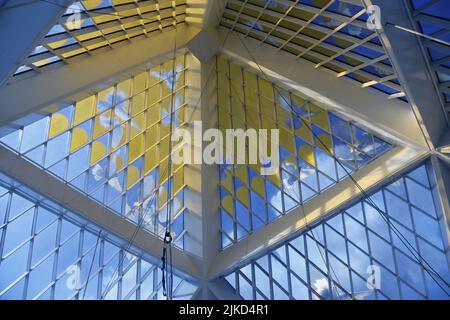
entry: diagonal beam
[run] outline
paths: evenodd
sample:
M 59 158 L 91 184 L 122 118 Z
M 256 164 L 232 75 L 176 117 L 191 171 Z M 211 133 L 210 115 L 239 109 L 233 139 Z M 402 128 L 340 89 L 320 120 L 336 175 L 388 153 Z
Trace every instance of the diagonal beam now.
M 261 229 L 251 234 L 242 240 L 218 253 L 209 271 L 209 275 L 211 279 L 227 274 L 236 268 L 246 264 L 249 260 L 269 252 L 278 245 L 290 239 L 312 224 L 317 223 L 328 216 L 336 212 L 344 206 L 348 205 L 361 198 L 363 194 L 351 179 L 347 178 L 328 190 L 305 203 L 302 210 L 300 206 Z M 429 154 L 425 151 L 421 151 L 408 148 L 397 147 L 352 175 L 364 191 L 368 192 L 387 182 L 394 179 L 406 169 L 422 160 Z
M 4 147 L 0 145 L 0 170 L 31 188 L 62 205 L 86 219 L 107 230 L 125 241 L 129 241 L 136 229 L 136 225 L 114 213 L 105 207 L 74 189 L 67 184 L 46 172 Z M 155 257 L 159 257 L 163 249 L 163 240 L 145 230 L 139 229 L 132 244 Z M 200 274 L 197 266 L 201 264 L 198 259 L 175 248 L 173 250 L 173 262 L 174 268 L 187 275 L 194 278 L 199 278 Z
M 390 25 L 385 25 L 388 23 L 415 30 L 415 28 L 409 15 L 409 9 L 404 1 L 364 0 L 365 6 L 375 5 L 380 7 L 381 11 L 381 22 L 385 27 L 379 31 L 380 38 L 398 74 L 399 78 L 416 116 L 430 148 L 434 149 L 437 145 L 441 137 L 448 129 L 448 122 L 443 103 L 442 98 L 434 81 L 432 73 L 429 68 L 428 61 L 417 37 L 404 31 L 398 29 Z
M 43 108 L 63 102 L 82 98 L 104 87 L 128 77 L 150 63 L 159 63 L 163 61 L 166 55 L 172 55 L 175 38 L 178 48 L 184 48 L 189 41 L 198 33 L 200 29 L 183 25 L 178 25 L 176 30 L 165 31 L 150 38 L 134 42 L 81 60 L 58 68 L 11 84 L 0 89 L 0 100 L 2 105 L 8 107 L 0 108 L 0 126 L 6 125 L 32 112 L 36 112 Z
M 254 58 L 270 78 L 278 83 L 283 83 L 288 89 L 303 93 L 318 102 L 326 109 L 331 109 L 342 113 L 353 120 L 363 125 L 382 136 L 392 139 L 396 143 L 427 148 L 414 116 L 408 104 L 399 100 L 388 100 L 386 94 L 370 88 L 361 88 L 361 84 L 357 85 L 349 79 L 337 79 L 333 73 L 319 69 L 315 69 L 313 63 L 300 59 L 286 52 L 281 52 L 267 44 L 260 44 L 257 40 L 246 38 L 245 43 L 252 56 L 248 52 L 239 39 L 239 35 L 235 33 L 229 37 L 222 51 L 233 58 L 253 68 L 259 73 L 259 69 L 253 61 Z M 214 35 L 220 44 L 228 30 L 221 27 Z
M 0 9 L 0 60 L 2 61 L 0 65 L 0 87 L 3 86 L 38 44 L 48 31 L 63 14 L 65 10 L 64 7 L 69 5 L 74 1 L 64 0 L 58 0 L 54 1 L 57 5 L 52 4 L 41 1 L 18 0 L 6 2 Z

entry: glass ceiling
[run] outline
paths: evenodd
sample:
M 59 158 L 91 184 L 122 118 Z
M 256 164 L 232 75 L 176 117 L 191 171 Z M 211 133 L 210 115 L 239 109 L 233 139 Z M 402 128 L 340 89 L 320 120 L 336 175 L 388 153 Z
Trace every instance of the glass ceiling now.
M 0 143 L 12 149 L 23 157 L 109 208 L 114 212 L 136 223 L 143 219 L 140 226 L 162 237 L 165 230 L 167 204 L 172 204 L 174 241 L 177 247 L 184 249 L 184 165 L 173 166 L 171 171 L 172 175 L 168 178 L 168 163 L 170 119 L 174 121 L 173 130 L 184 125 L 186 105 L 185 98 L 185 55 L 180 55 L 175 59 L 154 67 L 59 110 L 48 108 L 41 110 L 39 119 L 1 138 Z M 172 185 L 172 198 L 168 200 L 168 190 L 169 180 Z M 172 98 L 172 86 L 174 80 L 173 115 L 170 114 Z
M 379 90 L 393 97 L 405 99 L 403 91 L 397 79 L 391 63 L 375 31 L 368 29 L 367 24 L 368 17 L 364 6 L 354 1 L 334 0 L 305 0 L 300 2 L 292 0 L 228 0 L 221 22 L 221 25 L 285 51 L 314 63 L 316 68 L 322 67 L 335 72 L 338 78 L 343 76 L 355 80 L 363 87 L 371 87 Z
M 162 275 L 157 261 L 113 236 L 104 230 L 100 230 L 75 214 L 21 185 L 16 181 L 0 173 L 0 237 L 2 241 L 0 247 L 0 300 L 23 299 L 89 300 L 93 299 L 120 300 L 143 300 L 164 299 L 161 283 Z M 174 299 L 190 299 L 196 289 L 196 285 L 179 277 L 174 274 Z
M 413 18 L 421 32 L 425 34 L 450 43 L 450 2 L 445 0 L 434 1 L 432 0 L 411 0 Z M 443 44 L 426 39 L 420 38 L 421 43 L 426 50 L 429 56 L 431 69 L 434 71 L 437 84 L 449 112 L 450 112 L 450 47 Z
M 394 230 L 398 230 L 419 253 L 446 281 L 450 281 L 450 272 L 443 240 L 445 236 L 441 231 L 442 213 L 435 207 L 432 188 L 433 182 L 427 171 L 426 165 L 421 165 L 394 182 L 374 192 L 371 197 L 380 209 L 387 213 L 389 226 L 379 212 L 365 199 L 322 221 L 307 231 L 260 258 L 255 258 L 251 263 L 228 275 L 226 279 L 244 299 L 286 299 L 311 300 L 328 299 L 343 300 L 356 299 L 360 300 L 411 299 L 448 299 L 447 295 L 439 286 L 448 289 L 448 286 L 437 278 L 438 286 L 417 260 L 408 249 Z M 380 287 L 376 291 L 367 287 L 368 266 L 375 265 L 380 268 Z
M 241 128 L 245 130 L 249 128 L 280 129 L 280 160 L 281 166 L 278 173 L 264 177 L 260 175 L 260 165 L 220 165 L 220 186 L 222 249 L 239 240 L 299 206 L 347 177 L 347 172 L 351 174 L 392 149 L 392 145 L 336 114 L 320 108 L 312 101 L 303 98 L 297 94 L 291 93 L 228 60 L 224 55 L 217 58 L 218 80 L 218 103 L 219 125 L 221 130 Z M 345 169 L 336 162 L 333 156 L 338 159 Z
M 47 34 L 40 45 L 35 48 L 24 63 L 18 69 L 15 74 L 16 75 L 30 71 L 39 71 L 46 66 L 60 62 L 69 62 L 76 57 L 95 54 L 100 48 L 113 47 L 118 43 L 144 37 L 149 37 L 152 32 L 159 31 L 177 24 L 185 22 L 186 14 L 186 0 L 160 0 L 156 1 L 140 0 L 85 0 L 74 2 Z

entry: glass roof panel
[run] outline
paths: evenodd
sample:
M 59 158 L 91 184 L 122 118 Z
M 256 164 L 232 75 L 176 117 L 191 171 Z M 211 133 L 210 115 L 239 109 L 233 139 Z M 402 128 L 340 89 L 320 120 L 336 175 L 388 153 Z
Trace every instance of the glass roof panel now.
M 443 290 L 448 290 L 448 286 L 434 274 L 439 286 L 424 268 L 424 264 L 417 259 L 417 253 L 406 246 L 410 244 L 424 260 L 430 263 L 436 273 L 446 281 L 450 281 L 450 272 L 443 240 L 446 235 L 441 233 L 441 213 L 436 210 L 433 198 L 433 193 L 425 165 L 421 165 L 394 182 L 374 192 L 370 197 L 384 214 L 375 209 L 367 198 L 333 216 L 328 217 L 305 232 L 258 259 L 253 259 L 251 263 L 224 277 L 244 299 L 292 299 L 307 300 L 330 299 L 341 300 L 356 299 L 360 300 L 387 299 L 447 299 L 448 295 Z M 379 282 L 373 282 L 370 275 L 379 274 Z
M 161 282 L 162 276 L 158 261 L 128 244 L 125 239 L 119 239 L 81 219 L 78 215 L 41 196 L 7 176 L 0 173 L 0 232 L 3 236 L 4 241 L 0 247 L 0 300 L 28 299 L 51 300 L 95 300 L 99 299 L 116 300 L 127 300 L 166 299 L 163 295 Z M 197 288 L 195 284 L 182 278 L 175 274 L 173 279 L 174 299 L 190 299 Z
M 61 109 L 46 108 L 37 114 L 37 119 L 20 129 L 14 131 L 0 139 L 0 143 L 12 149 L 28 160 L 109 208 L 114 212 L 136 223 L 143 219 L 142 226 L 161 237 L 165 233 L 166 211 L 170 202 L 173 209 L 173 228 L 175 245 L 183 250 L 184 244 L 184 165 L 173 165 L 171 177 L 168 177 L 168 157 L 170 120 L 175 121 L 172 130 L 184 126 L 186 109 L 185 94 L 185 55 L 178 55 L 175 61 L 170 60 L 76 102 Z M 169 179 L 174 187 L 171 199 L 167 199 Z M 172 86 L 174 80 L 174 111 L 171 116 Z
M 112 47 L 115 43 L 132 40 L 137 37 L 150 37 L 152 32 L 159 31 L 185 22 L 186 16 L 186 0 L 161 0 L 154 2 L 142 0 L 104 0 L 100 1 L 94 0 L 86 0 L 82 1 L 76 1 L 68 8 L 60 19 L 48 32 L 40 45 L 36 47 L 24 63 L 18 69 L 15 74 L 16 75 L 34 70 L 39 71 L 46 66 L 58 62 L 70 63 L 70 59 L 84 55 L 92 55 L 98 48 Z
M 390 95 L 403 98 L 404 94 L 401 87 L 396 79 L 396 75 L 375 31 L 369 29 L 366 23 L 367 19 L 366 11 L 364 6 L 350 3 L 346 1 L 323 1 L 309 0 L 300 2 L 291 0 L 228 0 L 224 14 L 221 21 L 221 25 L 271 45 L 314 63 L 316 68 L 323 67 L 336 72 L 338 77 L 344 76 L 354 80 L 364 87 L 372 87 Z
M 217 61 L 218 77 L 218 102 L 219 126 L 221 130 L 240 128 L 280 129 L 280 160 L 281 166 L 277 174 L 265 176 L 260 175 L 261 164 L 253 165 L 220 165 L 220 185 L 222 248 L 228 246 L 292 210 L 346 178 L 348 174 L 360 169 L 392 148 L 390 144 L 352 122 L 345 120 L 335 113 L 327 111 L 311 101 L 289 92 L 230 61 L 224 56 L 220 56 Z M 338 164 L 334 157 L 338 159 L 345 169 Z

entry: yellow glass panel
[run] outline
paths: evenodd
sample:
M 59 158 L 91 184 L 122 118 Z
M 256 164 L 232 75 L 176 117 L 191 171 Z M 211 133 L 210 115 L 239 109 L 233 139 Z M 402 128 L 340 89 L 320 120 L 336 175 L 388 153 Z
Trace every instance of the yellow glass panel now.
M 277 111 L 277 118 L 278 124 L 288 130 L 291 130 L 292 124 L 292 120 L 291 113 L 290 113 L 285 110 L 279 105 L 278 104 L 276 109 Z
M 152 86 L 156 84 L 160 81 L 161 73 L 161 65 L 160 67 L 159 65 L 152 68 L 149 73 L 149 86 Z
M 218 56 L 217 61 L 217 65 L 218 71 L 224 73 L 228 74 L 229 69 L 229 65 L 227 60 L 226 60 L 224 56 Z
M 298 107 L 302 106 L 303 105 L 305 101 L 304 99 L 293 94 L 291 96 L 293 104 L 297 106 Z
M 305 141 L 311 144 L 313 143 L 312 138 L 312 133 L 309 127 L 310 127 L 310 124 L 307 124 L 300 120 L 300 123 L 301 127 L 295 131 L 295 134 L 299 137 L 303 139 Z
M 168 192 L 166 188 L 162 186 L 161 186 L 159 190 L 159 201 L 158 203 L 160 207 L 160 209 L 162 205 L 167 202 L 168 198 Z
M 161 107 L 162 117 L 169 115 L 171 110 L 171 103 L 172 101 L 170 96 L 165 98 L 161 101 Z
M 112 133 L 112 147 L 114 150 L 119 148 L 124 145 L 127 141 L 128 134 L 129 128 L 129 123 L 125 123 L 120 126 L 114 129 Z
M 258 86 L 257 85 L 257 79 L 256 75 L 246 70 L 245 72 L 244 70 L 244 83 L 246 87 L 250 87 L 252 90 L 256 91 Z
M 160 135 L 161 139 L 167 136 L 168 136 L 169 132 L 169 124 L 170 118 L 168 115 L 168 117 L 160 122 Z
M 84 41 L 92 39 L 98 37 L 102 36 L 102 33 L 99 31 L 93 31 L 95 32 L 91 32 L 84 34 L 77 35 L 76 37 L 78 41 Z
M 115 15 L 117 15 L 117 13 L 113 12 L 110 14 L 98 16 L 96 16 L 92 18 L 96 24 L 99 24 L 107 22 L 118 19 Z
M 276 129 L 277 127 L 274 121 L 270 118 L 270 119 L 264 116 L 262 116 L 261 119 L 262 122 L 261 127 L 264 129 Z
M 119 83 L 117 86 L 116 99 L 116 103 L 123 101 L 129 98 L 130 97 L 131 81 L 132 80 L 128 79 Z
M 298 151 L 298 156 L 303 160 L 309 164 L 314 167 L 316 167 L 315 162 L 314 150 L 312 146 L 308 145 L 304 145 L 300 147 Z
M 52 115 L 51 120 L 49 134 L 49 139 L 54 137 L 59 134 L 65 131 L 69 128 L 69 121 L 65 115 L 58 113 Z
M 145 152 L 144 165 L 144 175 L 145 175 L 152 171 L 158 165 L 159 159 L 158 148 L 159 147 L 155 146 L 149 149 L 148 149 L 146 153 Z
M 140 177 L 139 169 L 135 166 L 131 165 L 127 168 L 127 189 L 130 189 L 133 185 Z
M 247 112 L 247 122 L 248 128 L 253 128 L 257 129 L 260 127 L 259 122 L 259 115 L 258 113 L 254 111 L 249 111 L 251 112 Z
M 249 206 L 249 196 L 247 188 L 243 187 L 240 187 L 236 192 L 237 199 L 242 203 L 248 208 Z
M 238 117 L 240 120 L 245 121 L 245 111 L 243 103 L 243 101 L 232 95 L 231 97 L 232 111 L 232 115 Z
M 156 84 L 149 89 L 148 94 L 147 104 L 150 106 L 161 100 L 161 86 L 160 84 Z
M 146 112 L 147 122 L 147 126 L 151 126 L 160 121 L 161 119 L 161 106 L 158 102 L 158 104 L 151 106 L 153 107 L 148 108 Z
M 132 117 L 135 116 L 141 112 L 144 111 L 145 107 L 145 96 L 146 96 L 145 92 L 143 92 L 137 95 L 132 98 Z
M 115 116 L 115 121 L 119 122 L 117 123 L 122 123 L 127 120 L 129 119 L 130 105 L 130 101 L 128 100 L 122 102 L 114 108 Z
M 135 95 L 145 90 L 147 85 L 147 72 L 144 72 L 140 74 L 136 76 L 135 77 L 133 83 L 133 94 Z
M 183 87 L 184 87 L 185 83 L 185 72 L 183 71 L 177 73 L 177 77 L 175 87 L 175 89 L 179 89 Z
M 155 124 L 147 129 L 146 134 L 146 139 L 145 137 L 146 143 L 146 149 L 147 149 L 156 144 L 159 140 L 159 124 Z
M 308 106 L 309 109 L 311 114 L 311 122 L 317 125 L 323 129 L 330 132 L 330 128 L 328 112 L 318 107 L 313 104 L 309 103 Z
M 250 164 L 249 167 L 253 169 L 255 172 L 260 173 L 261 171 L 261 163 L 259 162 L 255 164 Z
M 65 44 L 70 42 L 68 41 L 72 39 L 70 38 L 66 38 L 68 39 L 64 39 L 50 43 L 48 43 L 48 46 L 53 49 L 56 49 L 62 46 L 67 45 Z
M 124 159 L 118 154 L 114 154 L 112 158 L 112 161 L 114 161 L 115 171 L 110 173 L 111 174 L 112 174 L 119 172 L 123 167 L 124 169 L 125 164 L 124 163 Z
M 317 135 L 316 144 L 319 148 L 326 152 L 330 154 L 333 154 L 332 141 L 331 136 L 327 135 L 329 134 L 322 133 L 322 134 Z M 320 138 L 320 142 L 319 140 Z
M 235 170 L 235 175 L 239 180 L 247 185 L 249 184 L 248 179 L 248 174 L 247 167 L 244 165 L 238 165 L 236 169 Z
M 221 108 L 219 108 L 219 126 L 222 128 L 226 129 L 230 129 L 231 128 L 230 123 L 230 119 L 228 113 L 227 113 Z
M 93 139 L 96 139 L 101 136 L 108 131 L 109 131 L 111 122 L 112 114 L 112 110 L 107 110 L 107 111 L 95 117 L 94 126 Z
M 74 122 L 74 126 L 75 126 L 89 119 L 93 116 L 94 112 L 95 96 L 91 96 L 87 98 L 77 102 L 76 105 L 75 109 Z
M 227 91 L 219 89 L 218 92 L 218 105 L 228 111 L 229 111 L 229 95 Z
M 231 81 L 235 82 L 234 86 L 238 86 L 241 87 L 242 85 L 242 71 L 241 67 L 235 64 L 231 64 L 230 67 L 230 75 Z
M 83 0 L 82 2 L 86 10 L 90 10 L 95 9 L 100 5 L 102 4 L 103 0 Z
M 280 188 L 281 188 L 281 180 L 279 171 L 276 172 L 278 173 L 271 175 L 268 176 L 268 177 L 270 181 L 274 183 L 274 184 Z
M 145 113 L 141 113 L 135 117 L 131 119 L 131 126 L 130 139 L 132 139 L 140 133 L 143 132 L 146 126 L 145 125 L 146 118 Z
M 258 193 L 261 197 L 265 198 L 265 192 L 264 179 L 260 176 L 256 176 L 252 179 L 251 183 L 252 189 Z
M 228 75 L 224 73 L 218 73 L 218 85 L 219 91 L 224 91 L 224 93 L 229 94 L 230 90 L 230 87 Z
M 174 195 L 180 191 L 183 188 L 184 184 L 184 171 L 185 170 L 181 169 L 174 173 L 173 180 L 173 195 Z
M 90 164 L 92 165 L 96 163 L 106 155 L 107 149 L 106 151 L 106 147 L 102 142 L 98 141 L 94 141 L 92 145 L 91 152 Z
M 271 83 L 264 79 L 260 78 L 259 79 L 259 85 L 260 95 L 261 95 L 268 98 L 268 99 L 273 100 L 273 87 Z
M 176 57 L 176 63 L 178 67 L 179 65 L 179 68 L 184 69 L 185 67 L 185 61 L 186 57 L 185 54 L 181 54 Z
M 232 197 L 230 196 L 232 195 L 226 195 L 222 200 L 222 206 L 226 211 L 232 215 L 234 215 L 234 202 Z
M 128 163 L 132 162 L 141 156 L 144 152 L 145 147 L 145 143 L 144 134 L 141 134 L 137 136 L 137 137 L 130 141 L 129 146 L 129 152 Z
M 296 149 L 294 137 L 290 132 L 282 128 L 280 130 L 280 145 L 287 150 L 293 154 L 297 153 L 296 152 Z
M 164 137 L 166 138 L 161 139 L 160 146 L 160 155 L 161 159 L 163 159 L 167 157 L 169 153 L 169 136 Z
M 101 112 L 106 109 L 112 107 L 114 92 L 114 87 L 111 87 L 101 91 L 98 93 L 97 106 L 97 112 Z
M 185 107 L 181 107 L 181 109 L 180 107 L 176 113 L 178 119 L 180 124 L 181 124 L 185 121 Z M 179 125 L 179 126 L 180 127 L 182 125 Z
M 231 193 L 233 193 L 233 189 L 234 189 L 233 185 L 233 181 L 231 173 L 227 170 L 226 169 L 225 174 L 226 176 L 220 182 L 223 187 Z
M 71 153 L 75 151 L 87 143 L 89 138 L 88 134 L 85 129 L 81 128 L 74 128 L 72 132 L 71 146 L 70 149 Z
M 160 162 L 159 173 L 160 180 L 160 184 L 162 184 L 167 180 L 168 176 L 168 157 Z
M 262 114 L 272 119 L 274 118 L 274 104 L 271 100 L 261 97 L 260 100 L 260 107 Z

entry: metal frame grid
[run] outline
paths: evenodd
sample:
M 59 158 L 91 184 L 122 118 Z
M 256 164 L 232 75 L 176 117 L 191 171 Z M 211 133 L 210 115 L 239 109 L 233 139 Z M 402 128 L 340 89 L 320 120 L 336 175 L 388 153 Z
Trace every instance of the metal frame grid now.
M 444 0 L 410 0 L 408 7 L 410 10 L 410 15 L 414 23 L 417 30 L 427 35 L 450 43 L 450 6 L 448 2 Z M 450 47 L 440 43 L 428 39 L 420 38 L 420 42 L 425 50 L 428 57 L 428 61 L 430 68 L 433 72 L 434 76 L 434 80 L 438 89 L 441 93 L 444 107 L 450 114 Z
M 162 293 L 162 276 L 157 264 L 135 248 L 122 244 L 106 232 L 84 221 L 77 215 L 61 207 L 21 185 L 14 180 L 1 174 L 0 179 L 0 272 L 0 299 L 114 299 L 165 299 Z M 196 291 L 196 285 L 174 274 L 174 299 L 189 299 Z
M 366 200 L 362 199 L 354 205 L 324 219 L 261 257 L 254 257 L 250 263 L 225 277 L 241 296 L 247 299 L 367 299 L 444 299 L 448 297 L 434 282 L 395 234 L 392 229 Z M 421 254 L 424 259 L 431 261 L 433 266 L 447 282 L 450 278 L 450 271 L 446 253 L 447 244 L 441 230 L 445 219 L 435 203 L 433 181 L 428 162 L 404 174 L 397 180 L 373 192 L 371 196 L 382 209 L 387 213 L 390 223 L 394 224 Z M 380 289 L 367 287 L 367 279 L 374 269 L 366 269 L 369 265 L 379 266 L 380 272 Z M 440 282 L 444 288 L 448 286 Z
M 220 165 L 220 185 L 222 250 L 273 221 L 288 213 L 307 201 L 322 193 L 347 177 L 344 171 L 329 154 L 333 154 L 344 163 L 348 171 L 352 173 L 362 168 L 375 159 L 392 149 L 392 145 L 363 129 L 354 123 L 344 120 L 336 114 L 318 107 L 314 102 L 284 90 L 277 85 L 266 80 L 222 55 L 217 58 L 218 122 L 220 130 L 241 128 L 245 130 L 251 128 L 280 129 L 280 166 L 277 174 L 265 177 L 259 175 L 260 165 Z M 309 123 L 313 131 L 328 147 L 321 145 L 299 118 Z M 284 99 L 294 106 L 296 113 L 291 110 Z
M 72 59 L 94 54 L 102 48 L 112 48 L 117 44 L 134 39 L 145 37 L 151 37 L 152 32 L 162 31 L 169 27 L 176 27 L 177 24 L 184 23 L 186 18 L 186 0 L 104 0 L 100 1 L 86 0 L 73 3 L 56 24 L 52 27 L 43 40 L 41 44 L 34 49 L 22 66 L 15 72 L 15 76 L 30 71 L 40 72 L 48 65 L 60 62 L 70 63 Z
M 165 212 L 171 204 L 174 214 L 173 220 L 174 243 L 179 249 L 184 249 L 184 216 L 186 211 L 184 199 L 184 190 L 186 186 L 184 176 L 184 165 L 173 165 L 172 176 L 168 177 L 169 128 L 171 117 L 172 81 L 176 81 L 174 96 L 174 129 L 185 126 L 187 103 L 185 99 L 186 81 L 186 54 L 176 57 L 175 71 L 173 59 L 167 60 L 164 64 L 156 66 L 64 108 L 57 110 L 46 108 L 40 111 L 35 121 L 19 129 L 0 139 L 1 143 L 29 161 L 70 185 L 110 209 L 115 213 L 135 223 L 144 218 L 142 227 L 163 238 L 165 221 Z M 174 190 L 171 199 L 167 199 L 169 180 L 172 181 Z
M 316 68 L 325 68 L 334 72 L 338 78 L 344 76 L 356 81 L 364 88 L 372 87 L 388 94 L 390 98 L 397 98 L 406 99 L 391 63 L 375 31 L 368 29 L 366 9 L 359 1 L 341 0 L 320 1 L 312 0 L 301 1 L 287 0 L 228 0 L 221 22 L 221 25 L 268 44 L 314 63 Z

